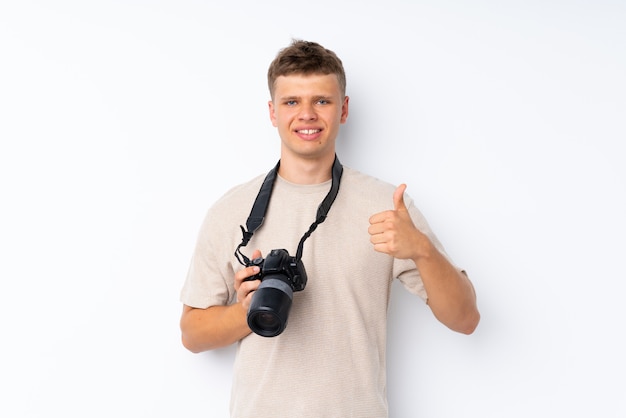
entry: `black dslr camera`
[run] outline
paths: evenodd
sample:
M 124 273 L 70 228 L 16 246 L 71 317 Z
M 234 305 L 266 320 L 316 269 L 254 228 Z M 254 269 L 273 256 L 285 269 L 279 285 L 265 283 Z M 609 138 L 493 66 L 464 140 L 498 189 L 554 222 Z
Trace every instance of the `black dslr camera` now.
M 261 284 L 253 295 L 247 316 L 247 322 L 252 331 L 259 335 L 266 337 L 274 337 L 283 332 L 287 325 L 288 316 L 291 306 L 294 291 L 301 291 L 305 288 L 307 280 L 306 272 L 302 261 L 293 257 L 284 249 L 275 249 L 270 251 L 266 258 L 258 258 L 249 262 L 248 266 L 260 266 L 260 273 L 245 279 L 246 281 L 261 280 Z

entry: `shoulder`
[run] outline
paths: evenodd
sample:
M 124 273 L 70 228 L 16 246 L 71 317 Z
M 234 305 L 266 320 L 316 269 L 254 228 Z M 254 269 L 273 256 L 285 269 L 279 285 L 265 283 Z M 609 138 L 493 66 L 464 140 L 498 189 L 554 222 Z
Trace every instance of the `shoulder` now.
M 344 166 L 344 171 L 342 177 L 342 185 L 344 181 L 352 187 L 357 187 L 368 188 L 362 192 L 373 192 L 375 193 L 392 191 L 396 188 L 392 184 L 352 168 Z
M 210 210 L 213 211 L 231 211 L 236 206 L 246 206 L 246 210 L 249 211 L 260 189 L 266 174 L 261 174 L 246 182 L 234 186 L 225 193 L 216 201 L 215 201 Z
M 351 208 L 357 208 L 361 207 L 365 210 L 374 213 L 386 210 L 393 209 L 393 194 L 398 186 L 370 175 L 364 173 L 349 167 L 344 167 L 344 172 L 340 189 L 340 196 L 343 192 L 346 201 Z M 415 220 L 423 217 L 410 194 L 405 192 L 404 197 L 404 201 Z
M 232 229 L 232 226 L 245 225 L 246 221 L 266 174 L 261 174 L 246 182 L 239 184 L 231 188 L 210 206 L 206 213 L 202 226 L 202 230 L 206 231 L 210 231 L 214 234 L 221 234 Z
M 392 197 L 396 187 L 390 183 L 382 180 L 349 167 L 344 167 L 340 188 L 340 195 L 342 192 L 351 204 L 358 203 L 368 206 L 370 209 L 375 208 L 382 210 L 392 206 Z

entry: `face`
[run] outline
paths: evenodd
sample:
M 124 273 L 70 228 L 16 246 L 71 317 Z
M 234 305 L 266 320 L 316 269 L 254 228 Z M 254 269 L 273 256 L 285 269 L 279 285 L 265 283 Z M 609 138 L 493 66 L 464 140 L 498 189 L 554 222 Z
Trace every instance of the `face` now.
M 346 121 L 348 114 L 348 102 L 349 98 L 342 95 L 336 75 L 315 75 L 297 75 L 281 76 L 276 79 L 273 100 L 269 102 L 270 119 L 273 125 L 277 128 L 282 141 L 281 150 L 281 157 L 313 159 L 334 158 L 335 150 L 335 141 L 339 131 L 339 126 Z

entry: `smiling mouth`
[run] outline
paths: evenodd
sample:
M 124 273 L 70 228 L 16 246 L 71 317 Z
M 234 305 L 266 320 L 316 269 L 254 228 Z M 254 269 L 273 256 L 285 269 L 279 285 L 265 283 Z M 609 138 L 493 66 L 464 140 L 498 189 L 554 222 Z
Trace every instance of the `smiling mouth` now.
M 306 135 L 310 135 L 315 134 L 321 132 L 321 130 L 319 129 L 303 129 L 301 130 L 297 130 L 296 132 Z

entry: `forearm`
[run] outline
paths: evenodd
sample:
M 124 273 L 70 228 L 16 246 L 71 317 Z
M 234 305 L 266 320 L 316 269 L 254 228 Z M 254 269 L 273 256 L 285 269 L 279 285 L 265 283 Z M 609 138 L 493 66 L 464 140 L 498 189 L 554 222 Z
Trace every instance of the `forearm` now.
M 466 334 L 471 334 L 478 324 L 480 317 L 476 302 L 476 295 L 472 284 L 466 275 L 450 263 L 431 243 L 426 251 L 418 258 L 414 259 L 423 281 L 425 289 L 428 295 L 428 304 L 436 318 L 452 330 Z
M 251 331 L 247 325 L 246 316 L 246 312 L 241 303 L 236 303 L 228 306 L 214 306 L 204 309 L 192 308 L 188 306 L 183 306 L 183 312 L 180 323 L 183 345 L 189 350 L 196 353 L 230 345 L 238 341 L 248 335 Z

